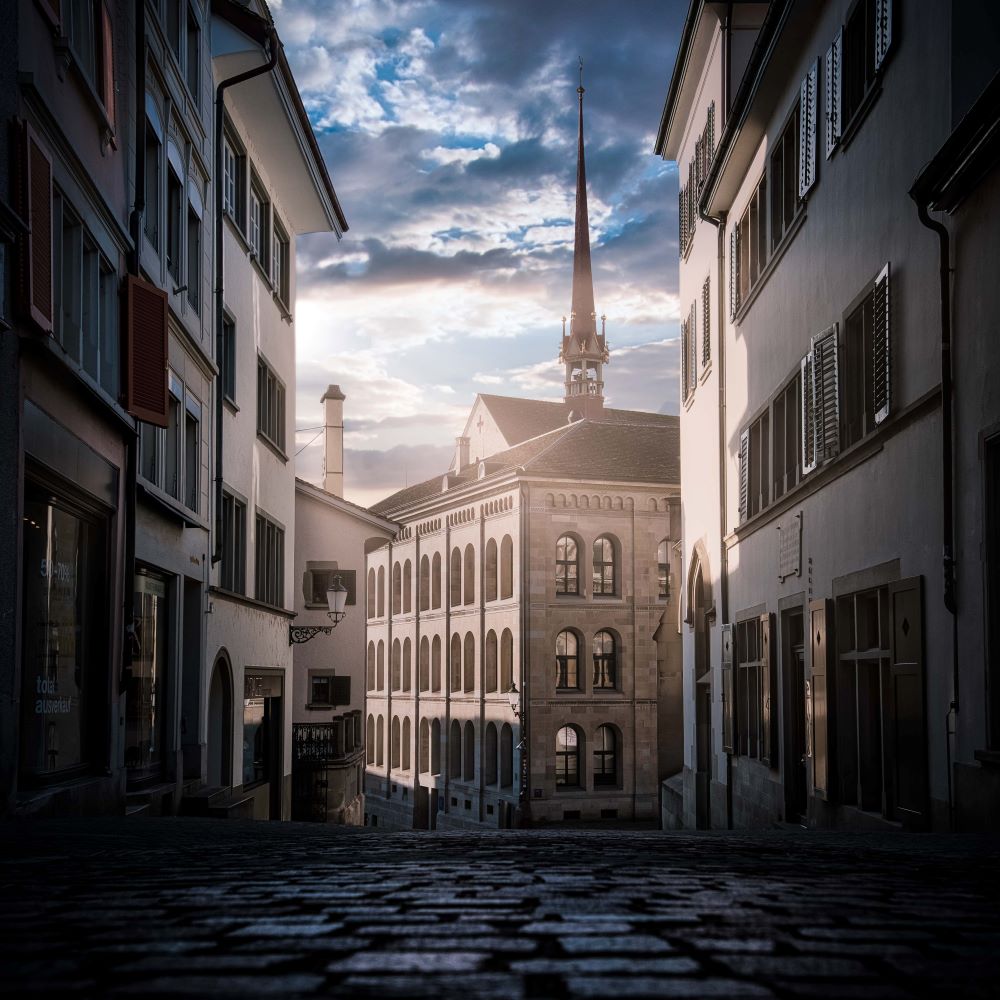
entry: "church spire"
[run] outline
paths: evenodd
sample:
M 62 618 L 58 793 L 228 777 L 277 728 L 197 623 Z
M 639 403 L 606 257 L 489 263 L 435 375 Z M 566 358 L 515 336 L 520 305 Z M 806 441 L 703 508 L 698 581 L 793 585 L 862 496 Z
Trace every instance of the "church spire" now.
M 572 306 L 568 336 L 564 319 L 560 359 L 565 365 L 565 401 L 576 418 L 599 418 L 604 406 L 602 367 L 609 359 L 605 336 L 603 315 L 600 332 L 597 328 L 591 264 L 583 128 L 583 62 L 580 58 L 580 84 L 577 89 L 579 105 L 578 150 Z

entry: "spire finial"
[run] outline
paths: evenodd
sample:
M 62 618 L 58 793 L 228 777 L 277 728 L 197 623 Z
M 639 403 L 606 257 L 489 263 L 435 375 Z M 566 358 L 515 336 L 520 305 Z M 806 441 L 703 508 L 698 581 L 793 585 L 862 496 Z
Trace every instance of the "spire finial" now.
M 579 73 L 580 81 L 579 86 L 577 91 L 580 96 L 581 101 L 584 92 L 583 81 L 583 61 L 582 56 L 578 57 L 579 61 Z

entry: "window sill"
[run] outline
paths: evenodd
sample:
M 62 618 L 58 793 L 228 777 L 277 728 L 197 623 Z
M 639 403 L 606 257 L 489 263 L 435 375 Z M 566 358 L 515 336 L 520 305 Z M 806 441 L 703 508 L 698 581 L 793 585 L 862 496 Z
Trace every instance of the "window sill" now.
M 187 528 L 201 528 L 208 531 L 208 524 L 200 518 L 198 514 L 168 494 L 155 484 L 137 476 L 137 484 L 140 491 L 150 504 Z
M 297 618 L 297 613 L 278 606 L 274 605 L 216 586 L 211 586 L 208 592 L 223 599 L 254 608 L 280 616 L 289 620 Z
M 879 75 L 872 84 L 860 103 L 847 125 L 843 128 L 841 136 L 833 150 L 834 155 L 838 150 L 845 151 L 860 130 L 861 126 L 882 92 L 881 75 Z
M 233 398 L 226 394 L 223 394 L 222 400 L 224 404 L 234 415 L 240 412 L 240 408 Z
M 239 222 L 229 210 L 224 210 L 223 215 L 224 219 L 240 246 L 248 256 L 251 252 L 251 248 Z
M 798 213 L 783 236 L 780 242 L 771 254 L 767 264 L 745 300 L 740 306 L 733 320 L 734 324 L 739 326 L 758 297 L 798 232 L 802 227 L 807 216 L 804 205 Z
M 977 762 L 987 768 L 992 769 L 996 769 L 1000 768 L 1000 751 L 984 749 L 974 751 L 974 757 Z
M 263 266 L 260 262 L 260 258 L 257 252 L 250 247 L 249 250 L 249 259 L 251 264 L 269 291 L 273 291 L 273 286 L 269 275 L 265 270 Z
M 276 291 L 272 295 L 273 300 L 279 311 L 283 319 L 290 324 L 294 322 L 293 317 L 288 306 L 281 298 Z
M 262 431 L 257 431 L 257 439 L 262 443 L 279 459 L 285 464 L 289 461 L 287 454 L 267 436 Z
M 339 707 L 332 704 L 318 703 L 308 703 L 304 706 L 307 711 L 335 711 Z

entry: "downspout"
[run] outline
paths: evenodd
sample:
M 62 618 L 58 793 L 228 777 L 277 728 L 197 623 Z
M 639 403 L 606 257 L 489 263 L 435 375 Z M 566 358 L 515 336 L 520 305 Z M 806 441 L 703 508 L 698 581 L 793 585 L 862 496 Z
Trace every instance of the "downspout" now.
M 927 202 L 914 196 L 920 221 L 923 225 L 937 234 L 939 241 L 939 284 L 941 339 L 942 459 L 942 528 L 943 544 L 942 557 L 944 604 L 952 619 L 951 653 L 952 659 L 952 698 L 945 718 L 949 816 L 951 829 L 956 828 L 952 782 L 952 756 L 951 743 L 955 733 L 951 726 L 959 710 L 960 677 L 959 668 L 959 638 L 955 573 L 954 534 L 953 415 L 951 299 L 950 234 L 943 224 L 929 216 Z
M 276 67 L 279 51 L 279 44 L 276 29 L 268 27 L 269 59 L 263 65 L 220 81 L 216 87 L 214 140 L 215 180 L 215 236 L 214 240 L 215 274 L 215 313 L 216 359 L 220 366 L 215 394 L 216 446 L 215 507 L 215 540 L 211 562 L 218 563 L 222 557 L 223 429 L 223 391 L 221 365 L 223 357 L 224 301 L 224 281 L 223 156 L 224 96 L 227 89 L 272 71 Z
M 528 632 L 530 601 L 530 577 L 528 528 L 530 521 L 528 509 L 528 488 L 522 483 L 519 487 L 520 548 L 520 616 L 521 624 L 519 645 L 520 649 L 520 670 L 522 681 L 521 693 L 520 744 L 519 806 L 520 810 L 519 826 L 523 828 L 530 825 L 530 793 L 529 710 L 529 657 Z

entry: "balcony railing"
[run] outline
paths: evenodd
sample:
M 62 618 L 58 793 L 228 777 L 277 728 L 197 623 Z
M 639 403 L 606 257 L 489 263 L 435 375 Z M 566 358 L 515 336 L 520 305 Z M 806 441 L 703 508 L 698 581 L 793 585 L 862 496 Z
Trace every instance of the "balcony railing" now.
M 344 760 L 362 751 L 362 744 L 360 728 L 360 712 L 353 712 L 331 722 L 292 724 L 292 740 L 293 762 L 298 763 L 320 763 Z

